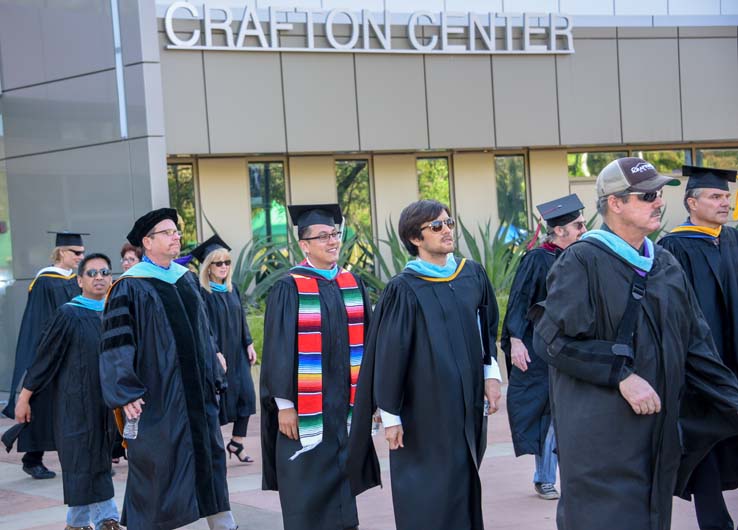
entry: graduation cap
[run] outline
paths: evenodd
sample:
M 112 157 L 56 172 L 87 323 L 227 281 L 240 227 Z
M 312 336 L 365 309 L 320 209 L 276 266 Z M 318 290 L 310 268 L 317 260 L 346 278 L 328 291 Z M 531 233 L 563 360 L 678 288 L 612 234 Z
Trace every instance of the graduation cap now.
M 310 205 L 292 205 L 288 207 L 292 223 L 300 229 L 306 228 L 313 225 L 332 225 L 341 224 L 343 220 L 341 209 L 338 204 L 314 204 Z
M 570 195 L 548 202 L 536 206 L 543 220 L 545 220 L 548 226 L 552 227 L 565 225 L 573 221 L 579 217 L 584 206 L 576 194 L 570 194 Z
M 60 232 L 54 231 L 48 231 L 47 233 L 56 235 L 56 239 L 55 244 L 56 247 L 71 246 L 83 246 L 83 241 L 81 236 L 91 235 L 88 233 L 81 233 L 65 231 Z
M 134 246 L 139 247 L 143 247 L 142 239 L 160 222 L 167 219 L 172 220 L 176 225 L 178 221 L 178 217 L 177 210 L 172 208 L 162 208 L 148 212 L 143 216 L 137 219 L 133 227 L 127 236 L 128 241 Z
M 216 234 L 215 234 L 192 250 L 191 255 L 195 257 L 200 263 L 203 263 L 208 255 L 214 251 L 220 249 L 224 249 L 229 251 L 232 249 Z
M 729 182 L 736 182 L 736 171 L 703 167 L 682 165 L 682 174 L 689 177 L 686 187 L 686 190 L 698 188 L 708 188 L 719 189 L 725 191 L 729 190 Z

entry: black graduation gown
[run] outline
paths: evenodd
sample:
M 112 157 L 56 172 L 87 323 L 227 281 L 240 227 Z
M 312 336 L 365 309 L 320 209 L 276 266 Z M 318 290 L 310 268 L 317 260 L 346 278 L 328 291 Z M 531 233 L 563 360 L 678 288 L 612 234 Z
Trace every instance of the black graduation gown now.
M 209 292 L 201 288 L 201 293 L 205 302 L 212 333 L 218 349 L 225 357 L 227 365 L 227 390 L 221 395 L 219 416 L 221 425 L 234 422 L 239 418 L 244 418 L 255 414 L 255 393 L 251 371 L 251 366 L 248 359 L 247 346 L 253 342 L 248 326 L 238 290 L 235 286 L 230 292 Z
M 669 530 L 673 492 L 680 489 L 696 464 L 713 442 L 738 433 L 738 380 L 717 358 L 709 329 L 682 269 L 671 254 L 656 246 L 653 268 L 647 275 L 646 293 L 637 316 L 634 337 L 634 371 L 654 388 L 661 398 L 662 412 L 654 415 L 636 415 L 618 390 L 617 381 L 609 383 L 616 360 L 614 354 L 598 355 L 589 347 L 579 355 L 560 353 L 552 358 L 544 343 L 551 344 L 557 332 L 579 341 L 594 339 L 613 341 L 630 295 L 634 269 L 600 246 L 585 240 L 571 245 L 554 264 L 547 279 L 548 291 L 544 313 L 535 326 L 535 351 L 551 364 L 551 402 L 557 441 L 562 493 L 558 506 L 557 521 L 559 530 L 610 529 Z M 685 392 L 708 396 L 710 405 L 696 418 L 680 418 L 680 401 Z
M 34 281 L 29 288 L 28 300 L 23 315 L 17 343 L 15 364 L 8 403 L 3 412 L 9 418 L 15 418 L 16 393 L 24 375 L 36 356 L 40 337 L 45 325 L 51 318 L 58 307 L 70 300 L 81 292 L 75 275 L 66 278 L 54 272 L 42 272 Z M 33 397 L 35 402 L 34 414 L 35 420 L 21 434 L 18 441 L 18 452 L 43 451 L 55 451 L 54 436 L 52 425 L 52 404 L 50 395 L 43 390 Z
M 289 274 L 277 281 L 270 291 L 266 307 L 261 377 L 260 381 L 263 473 L 263 489 L 279 491 L 285 530 L 341 530 L 359 525 L 355 497 L 351 492 L 347 475 L 348 443 L 346 420 L 349 409 L 350 369 L 347 317 L 344 303 L 337 281 L 330 281 L 307 269 L 300 268 L 298 273 L 318 279 L 321 314 L 323 407 L 323 439 L 317 447 L 299 455 L 293 462 L 288 459 L 302 447 L 299 441 L 291 440 L 278 431 L 278 411 L 274 398 L 279 397 L 297 403 L 297 349 L 298 293 L 294 280 Z M 371 305 L 363 283 L 357 278 L 364 300 L 365 330 L 370 325 Z M 366 437 L 371 441 L 368 431 Z M 352 432 L 356 425 L 353 421 Z
M 402 418 L 404 448 L 389 452 L 395 522 L 398 530 L 462 530 L 483 528 L 481 485 L 478 472 L 486 447 L 487 419 L 484 415 L 484 364 L 491 364 L 490 352 L 494 349 L 499 314 L 493 289 L 483 268 L 468 259 L 458 274 L 449 281 L 429 281 L 408 270 L 403 271 L 388 283 L 375 309 L 357 391 L 354 428 L 351 438 L 351 471 L 352 485 L 357 493 L 364 489 L 355 479 L 366 475 L 370 468 L 360 466 L 372 445 L 366 439 L 371 423 L 370 417 L 376 406 Z
M 505 319 L 502 327 L 501 348 L 505 353 L 508 372 L 507 409 L 513 444 L 516 456 L 527 454 L 542 454 L 546 435 L 550 424 L 549 383 L 548 364 L 536 356 L 533 350 L 533 324 L 527 317 L 529 309 L 546 298 L 546 276 L 561 250 L 552 251 L 544 248 L 536 248 L 527 253 L 523 258 L 516 273 L 510 292 Z M 527 349 L 531 360 L 525 373 L 511 364 L 511 337 L 521 339 Z
M 65 504 L 72 506 L 85 505 L 110 499 L 114 494 L 111 472 L 111 454 L 116 425 L 112 413 L 103 401 L 99 373 L 99 353 L 103 313 L 70 304 L 64 304 L 59 308 L 46 327 L 40 341 L 37 355 L 26 376 L 23 386 L 35 393 L 31 399 L 32 423 L 36 421 L 36 392 L 47 390 L 53 406 L 53 423 L 54 439 L 61 465 Z
M 218 419 L 219 410 L 216 393 L 216 359 L 204 303 L 200 295 L 196 276 L 186 273 L 174 284 L 151 278 L 123 277 L 114 284 L 108 297 L 104 314 L 100 366 L 101 382 L 105 401 L 111 408 L 120 407 L 139 398 L 144 400 L 137 439 L 128 441 L 128 479 L 121 523 L 130 528 L 165 530 L 181 527 L 203 517 L 229 510 L 224 447 Z
M 710 328 L 717 350 L 723 361 L 734 373 L 738 374 L 738 230 L 724 225 L 717 245 L 713 240 L 685 237 L 689 234 L 679 233 L 669 234 L 660 240 L 659 244 L 672 253 L 682 266 L 694 290 L 701 309 Z M 722 489 L 726 490 L 738 488 L 738 438 L 733 438 L 719 443 L 714 448 L 719 464 Z M 688 487 L 685 493 L 688 498 L 693 488 Z

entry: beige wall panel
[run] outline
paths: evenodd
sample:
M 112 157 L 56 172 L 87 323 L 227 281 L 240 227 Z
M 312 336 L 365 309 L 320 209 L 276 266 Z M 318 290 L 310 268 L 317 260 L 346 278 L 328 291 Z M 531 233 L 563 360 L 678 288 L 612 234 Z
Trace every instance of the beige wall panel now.
M 199 160 L 198 164 L 200 199 L 200 210 L 209 220 L 222 238 L 232 247 L 234 260 L 251 238 L 251 218 L 249 184 L 246 161 L 242 158 L 205 158 Z M 207 223 L 202 222 L 203 238 L 211 237 L 212 233 Z
M 358 54 L 355 55 L 361 150 L 420 149 L 428 148 L 428 135 L 426 113 L 425 83 L 423 57 L 418 55 L 396 56 Z
M 291 204 L 320 204 L 337 202 L 336 182 L 334 160 L 331 156 L 315 157 L 289 157 L 289 180 L 291 191 Z
M 621 94 L 623 142 L 664 142 L 681 140 L 681 112 L 678 87 L 679 83 L 679 53 L 676 39 L 635 39 L 619 41 L 619 62 L 621 75 L 628 77 L 637 72 L 637 82 L 621 82 Z
M 204 56 L 207 96 L 207 112 L 212 153 L 283 153 L 286 149 L 285 141 L 281 75 L 279 55 L 275 53 L 249 53 L 207 52 Z
M 535 151 L 529 151 L 530 187 L 532 203 L 529 208 L 535 216 L 539 216 L 536 205 L 553 200 L 568 194 L 569 185 L 567 161 L 567 155 L 565 150 L 555 150 Z
M 328 151 L 354 151 L 359 149 L 353 55 L 347 54 L 317 54 L 285 53 L 282 60 L 285 89 L 285 105 L 287 129 L 287 144 L 290 152 Z
M 416 159 L 414 155 L 375 155 L 373 159 L 375 199 L 376 207 L 375 212 L 377 223 L 377 234 L 380 239 L 385 238 L 387 233 L 385 229 L 387 223 L 391 221 L 396 230 L 401 210 L 410 203 L 418 199 L 418 193 Z
M 665 186 L 663 189 L 663 196 L 666 206 L 663 221 L 667 232 L 685 221 L 687 213 L 683 205 L 683 199 L 688 178 L 680 178 L 681 186 Z
M 587 222 L 588 220 L 597 213 L 596 205 L 597 201 L 597 196 L 595 179 L 571 179 L 569 185 L 570 193 L 576 193 L 585 207 L 583 216 Z M 601 223 L 601 219 L 598 217 L 594 226 L 598 229 Z
M 494 155 L 490 153 L 455 153 L 452 158 L 455 190 L 456 211 L 452 213 L 462 220 L 467 229 L 477 237 L 478 232 L 477 227 L 485 225 L 491 220 L 492 231 L 496 229 L 499 224 L 498 217 Z M 459 247 L 464 254 L 468 256 L 468 249 L 464 243 L 463 237 L 459 231 Z
M 509 57 L 497 56 L 492 59 L 494 80 L 494 96 L 497 143 L 499 147 L 549 145 L 559 145 L 559 129 L 556 94 L 555 58 L 542 56 L 526 56 Z
M 426 70 L 430 148 L 474 148 L 494 146 L 494 129 L 492 95 L 491 63 L 489 57 L 449 56 L 426 56 Z
M 680 54 L 684 140 L 725 140 L 738 138 L 738 98 L 735 93 L 738 82 L 738 46 L 735 38 L 716 38 L 714 39 L 680 39 Z
M 576 42 L 576 54 L 557 57 L 557 70 L 561 144 L 583 144 L 620 143 L 621 139 L 617 52 L 615 39 L 605 40 L 581 40 Z
M 209 152 L 208 131 L 206 117 L 205 91 L 203 75 L 202 52 L 174 51 L 161 50 L 161 61 L 163 97 L 166 145 L 168 154 L 196 154 Z

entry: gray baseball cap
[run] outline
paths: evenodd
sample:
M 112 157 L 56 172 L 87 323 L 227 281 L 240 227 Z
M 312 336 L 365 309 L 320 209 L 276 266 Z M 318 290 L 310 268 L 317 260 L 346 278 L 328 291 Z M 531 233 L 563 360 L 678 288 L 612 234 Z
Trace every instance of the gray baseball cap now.
M 596 185 L 598 198 L 625 191 L 642 192 L 657 191 L 666 185 L 675 186 L 680 184 L 680 180 L 660 174 L 652 164 L 642 159 L 634 157 L 627 157 L 612 161 L 602 169 L 597 178 Z

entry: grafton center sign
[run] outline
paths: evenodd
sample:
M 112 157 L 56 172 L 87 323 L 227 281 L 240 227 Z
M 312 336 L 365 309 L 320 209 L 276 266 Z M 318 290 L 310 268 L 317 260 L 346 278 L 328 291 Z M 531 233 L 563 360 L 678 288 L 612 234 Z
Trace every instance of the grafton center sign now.
M 229 7 L 177 0 L 168 6 L 164 21 L 168 42 L 167 49 L 184 50 L 317 52 L 459 54 L 573 54 L 574 50 L 571 17 L 552 13 L 470 13 L 417 11 L 409 14 L 377 13 L 344 9 L 320 10 L 309 8 L 270 8 L 266 10 L 257 10 L 247 5 L 237 11 Z

